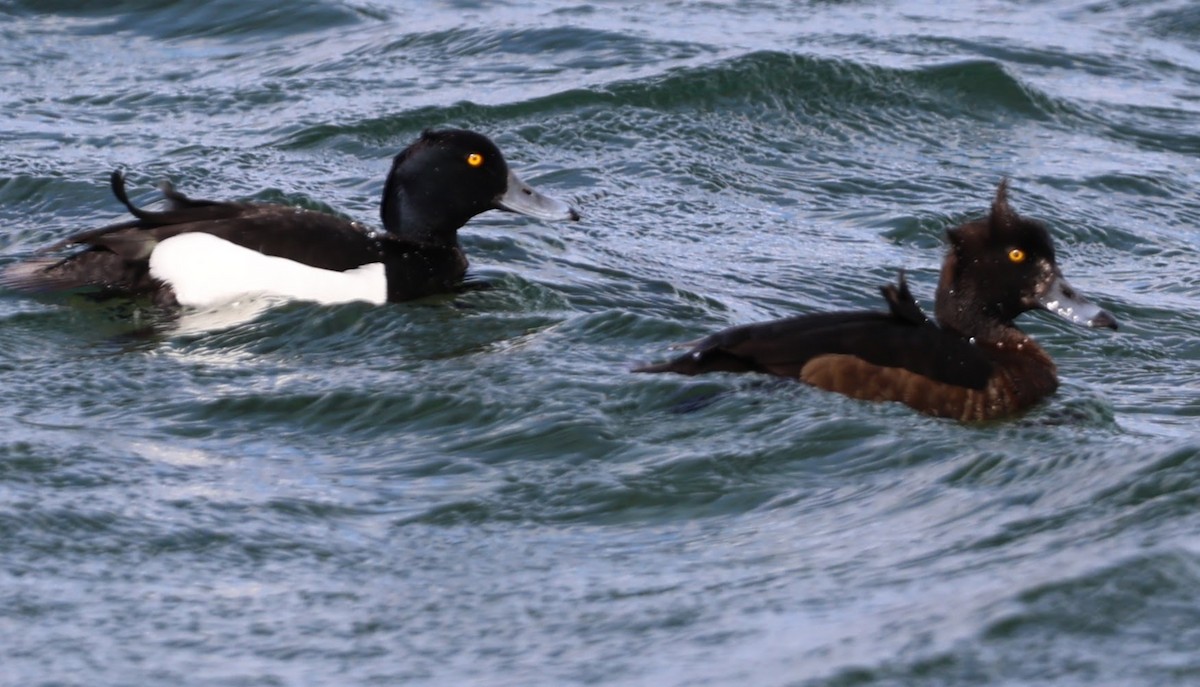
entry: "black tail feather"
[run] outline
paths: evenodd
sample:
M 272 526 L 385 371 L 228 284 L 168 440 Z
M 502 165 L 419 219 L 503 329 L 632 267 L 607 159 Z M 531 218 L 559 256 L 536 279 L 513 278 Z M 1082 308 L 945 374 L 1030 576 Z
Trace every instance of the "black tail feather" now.
M 114 195 L 134 216 L 144 220 L 152 219 L 156 213 L 143 210 L 132 203 L 128 197 L 125 188 L 125 178 L 124 173 L 118 169 L 112 172 L 110 178 L 110 185 Z

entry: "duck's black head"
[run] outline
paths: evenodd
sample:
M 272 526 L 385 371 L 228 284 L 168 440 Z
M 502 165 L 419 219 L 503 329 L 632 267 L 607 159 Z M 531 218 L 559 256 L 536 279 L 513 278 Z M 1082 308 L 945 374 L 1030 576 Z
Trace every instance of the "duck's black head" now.
M 457 240 L 456 231 L 472 217 L 491 209 L 507 210 L 546 220 L 578 220 L 579 216 L 570 206 L 540 193 L 522 181 L 508 167 L 501 152 L 491 140 L 481 134 L 466 130 L 427 130 L 413 143 L 395 157 L 385 185 L 381 206 L 381 217 L 385 229 L 396 236 L 424 243 L 454 246 Z
M 989 214 L 986 218 L 948 230 L 949 250 L 943 265 L 936 301 L 935 311 L 939 323 L 966 336 L 998 339 L 1002 330 L 1013 327 L 1013 320 L 1022 313 L 1034 309 L 1045 309 L 1083 326 L 1117 328 L 1116 320 L 1108 313 L 1090 302 L 1068 284 L 1056 263 L 1054 247 L 1043 223 L 1019 216 L 1008 204 L 1006 179 L 1000 183 Z

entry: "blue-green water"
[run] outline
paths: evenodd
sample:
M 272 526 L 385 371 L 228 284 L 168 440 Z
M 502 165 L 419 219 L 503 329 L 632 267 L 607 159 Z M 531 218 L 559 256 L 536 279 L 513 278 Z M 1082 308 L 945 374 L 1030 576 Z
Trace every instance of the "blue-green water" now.
M 151 202 L 163 177 L 194 196 L 295 202 L 372 222 L 390 157 L 427 126 L 466 126 L 491 134 L 525 178 L 583 211 L 582 223 L 554 226 L 492 213 L 461 232 L 475 272 L 496 289 L 392 307 L 286 305 L 239 324 L 189 319 L 171 325 L 136 307 L 0 295 L 0 683 L 7 685 L 1197 685 L 1200 668 L 1200 7 L 1188 0 L 985 2 L 335 2 L 0 0 L 0 252 L 5 263 L 65 234 L 122 216 L 106 185 L 112 168 L 128 169 L 135 202 Z M 918 297 L 930 305 L 946 227 L 980 214 L 1006 174 L 1015 208 L 1050 225 L 1067 278 L 1121 319 L 1120 332 L 1084 330 L 1036 313 L 1022 320 L 1060 364 L 1060 393 L 1016 422 L 969 427 L 750 376 L 632 376 L 628 367 L 719 327 L 801 312 L 878 305 L 877 287 L 905 267 Z

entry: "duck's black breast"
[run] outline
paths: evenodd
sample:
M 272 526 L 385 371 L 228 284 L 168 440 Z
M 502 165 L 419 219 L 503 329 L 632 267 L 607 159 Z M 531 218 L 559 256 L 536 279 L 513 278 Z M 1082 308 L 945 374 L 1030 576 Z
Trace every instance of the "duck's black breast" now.
M 385 235 L 380 239 L 387 280 L 387 299 L 392 302 L 401 302 L 435 294 L 451 292 L 460 287 L 468 266 L 468 261 L 464 253 L 458 245 L 444 246 L 420 244 Z

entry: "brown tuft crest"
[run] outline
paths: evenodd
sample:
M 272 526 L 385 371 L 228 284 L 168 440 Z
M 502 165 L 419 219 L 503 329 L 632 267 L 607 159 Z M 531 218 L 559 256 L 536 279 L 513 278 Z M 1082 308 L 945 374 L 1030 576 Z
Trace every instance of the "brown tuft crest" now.
M 989 220 L 994 227 L 1006 229 L 1013 227 L 1018 218 L 1016 214 L 1009 205 L 1007 191 L 1008 193 L 1008 178 L 1003 178 L 999 184 L 996 193 L 991 209 Z

